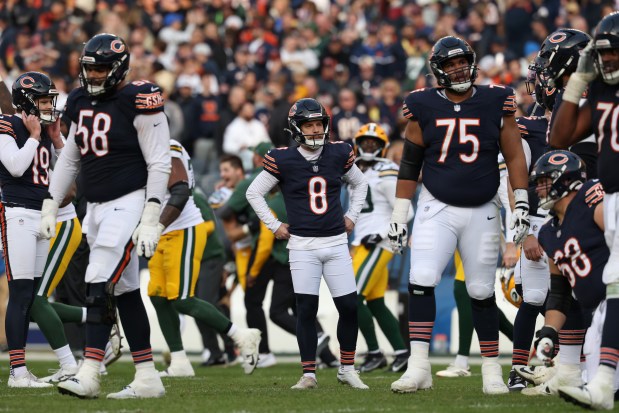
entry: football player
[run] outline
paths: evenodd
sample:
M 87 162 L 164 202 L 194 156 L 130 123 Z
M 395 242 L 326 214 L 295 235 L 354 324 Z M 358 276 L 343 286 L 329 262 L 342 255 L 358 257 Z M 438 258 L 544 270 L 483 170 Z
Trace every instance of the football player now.
M 504 156 L 515 198 L 511 227 L 516 229 L 514 239 L 516 245 L 523 240 L 529 229 L 526 161 L 514 115 L 516 108 L 515 93 L 512 88 L 500 85 L 474 86 L 477 73 L 474 50 L 464 41 L 451 35 L 436 41 L 429 59 L 429 65 L 440 87 L 413 91 L 405 99 L 403 114 L 408 120 L 405 145 L 397 183 L 396 201 L 390 224 L 389 238 L 395 251 L 400 253 L 407 244 L 407 215 L 423 168 L 423 182 L 412 234 L 409 291 L 409 326 L 411 349 L 407 372 L 390 386 L 392 391 L 406 393 L 432 388 L 432 379 L 428 354 L 436 312 L 434 290 L 445 267 L 457 248 L 463 261 L 467 290 L 472 300 L 473 322 L 480 341 L 482 357 L 483 393 L 500 394 L 508 392 L 498 361 L 498 342 L 499 318 L 494 292 L 501 228 L 497 194 L 499 183 L 498 153 L 500 148 Z
M 586 407 L 611 409 L 613 405 L 613 379 L 619 357 L 619 332 L 614 324 L 619 316 L 619 227 L 619 175 L 616 170 L 619 159 L 619 143 L 617 132 L 619 97 L 619 12 L 613 12 L 602 19 L 596 28 L 593 40 L 582 52 L 576 71 L 569 79 L 563 97 L 563 102 L 554 115 L 556 118 L 550 133 L 550 145 L 565 148 L 592 131 L 594 132 L 598 143 L 598 176 L 605 190 L 604 207 L 604 218 L 605 238 L 610 250 L 610 255 L 603 274 L 603 280 L 607 287 L 606 318 L 602 340 L 602 354 L 599 368 L 594 378 L 583 388 L 570 388 L 560 389 L 560 394 L 564 397 Z M 582 94 L 588 88 L 586 104 L 579 106 Z
M 375 123 L 369 123 L 362 126 L 357 132 L 354 138 L 354 146 L 357 165 L 364 174 L 368 182 L 367 197 L 356 224 L 352 244 L 354 248 L 353 257 L 353 268 L 356 277 L 357 287 L 359 327 L 368 347 L 368 353 L 360 368 L 361 373 L 367 372 L 387 366 L 387 360 L 379 347 L 374 327 L 374 317 L 394 350 L 395 358 L 390 367 L 391 371 L 398 372 L 406 369 L 408 358 L 408 352 L 399 330 L 398 321 L 385 304 L 384 297 L 388 282 L 388 264 L 393 255 L 387 239 L 388 223 L 395 199 L 395 188 L 399 166 L 385 158 L 389 143 L 387 135 L 381 126 Z
M 100 392 L 99 372 L 109 334 L 116 319 L 117 306 L 136 369 L 135 379 L 120 391 L 106 396 L 113 399 L 162 397 L 165 390 L 153 362 L 148 318 L 140 295 L 137 254 L 149 258 L 153 255 L 161 232 L 159 225 L 160 206 L 165 196 L 170 169 L 169 130 L 163 108 L 163 99 L 160 87 L 147 81 L 126 82 L 130 57 L 126 42 L 115 34 L 97 34 L 85 44 L 80 59 L 80 87 L 73 90 L 68 97 L 65 114 L 72 121 L 67 142 L 56 164 L 56 171 L 49 188 L 50 197 L 43 202 L 41 224 L 41 235 L 48 238 L 55 235 L 56 218 L 59 206 L 80 169 L 84 183 L 84 195 L 88 202 L 85 222 L 90 253 L 85 278 L 87 285 L 87 311 L 85 360 L 74 377 L 59 383 L 58 388 L 61 393 L 84 398 L 96 398 Z
M 170 155 L 172 159 L 172 167 L 166 196 L 159 223 L 162 235 L 155 252 L 149 262 L 150 279 L 148 287 L 148 294 L 157 312 L 160 326 L 171 352 L 171 363 L 167 370 L 160 372 L 161 377 L 190 377 L 196 375 L 183 348 L 178 313 L 189 315 L 207 324 L 220 333 L 229 335 L 239 347 L 244 364 L 245 373 L 251 374 L 256 367 L 258 358 L 258 345 L 260 341 L 260 330 L 241 328 L 233 323 L 211 304 L 194 296 L 200 265 L 207 240 L 207 225 L 193 199 L 192 192 L 195 185 L 195 180 L 189 155 L 179 142 L 170 140 Z
M 338 339 L 340 346 L 340 366 L 337 376 L 338 381 L 358 389 L 368 389 L 354 368 L 358 325 L 357 312 L 357 295 L 351 258 L 347 247 L 347 234 L 353 230 L 366 197 L 368 184 L 363 174 L 355 164 L 354 152 L 350 145 L 342 142 L 329 143 L 329 117 L 324 107 L 314 99 L 307 98 L 296 101 L 290 109 L 288 119 L 289 127 L 288 132 L 299 146 L 271 150 L 265 157 L 264 168 L 247 190 L 247 198 L 257 215 L 275 235 L 276 239 L 287 239 L 297 310 L 297 339 L 300 349 L 303 375 L 293 389 L 309 389 L 317 387 L 316 374 L 316 357 L 317 341 L 316 318 L 318 309 L 320 281 L 323 275 L 329 288 L 339 314 L 338 329 Z M 284 224 L 271 213 L 265 197 L 277 184 L 282 191 L 289 222 Z M 340 199 L 342 180 L 351 184 L 352 194 L 348 211 L 344 213 Z
M 53 386 L 38 379 L 26 368 L 25 348 L 32 304 L 36 285 L 42 275 L 49 248 L 49 240 L 40 236 L 39 231 L 42 205 L 49 185 L 50 165 L 55 149 L 60 150 L 65 146 L 61 136 L 55 105 L 58 92 L 48 75 L 37 72 L 26 72 L 17 78 L 13 86 L 13 102 L 19 113 L 12 116 L 0 115 L 0 180 L 2 188 L 2 201 L 0 209 L 1 232 L 9 291 L 9 298 L 6 315 L 6 330 L 10 361 L 9 387 L 24 388 Z
M 556 374 L 547 382 L 538 386 L 528 394 L 556 394 L 560 386 L 582 386 L 580 358 L 583 340 L 577 335 L 584 335 L 585 329 L 589 328 L 586 340 L 587 374 L 593 373 L 597 366 L 591 361 L 599 358 L 599 338 L 595 337 L 595 331 L 602 329 L 604 307 L 605 289 L 602 279 L 602 272 L 610 253 L 603 237 L 603 202 L 604 192 L 600 183 L 597 179 L 587 181 L 584 162 L 576 155 L 568 151 L 560 150 L 546 153 L 538 161 L 531 174 L 531 181 L 536 184 L 536 191 L 540 200 L 540 207 L 553 210 L 553 218 L 543 226 L 539 233 L 539 241 L 546 253 L 551 259 L 549 263 L 551 285 L 546 307 L 544 327 L 537 334 L 536 348 L 538 357 L 547 361 L 554 356 L 554 347 L 560 342 L 559 361 Z M 581 318 L 582 329 L 566 335 L 564 326 L 568 323 L 570 318 Z M 560 357 L 563 352 L 576 353 L 571 358 Z M 593 318 L 597 320 L 591 325 L 593 313 L 598 313 Z M 598 350 L 591 351 L 597 343 Z M 571 340 L 571 346 L 565 346 Z

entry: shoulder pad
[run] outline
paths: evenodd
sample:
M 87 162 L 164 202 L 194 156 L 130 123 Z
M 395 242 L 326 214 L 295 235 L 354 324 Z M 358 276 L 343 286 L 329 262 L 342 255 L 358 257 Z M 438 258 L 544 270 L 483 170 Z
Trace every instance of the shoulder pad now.
M 138 113 L 154 113 L 163 111 L 164 101 L 161 88 L 155 84 L 145 80 L 131 82 L 121 90 L 124 95 L 128 97 L 132 105 Z
M 15 131 L 14 131 L 12 122 L 11 122 L 13 118 L 12 116 L 7 116 L 3 115 L 1 116 L 0 117 L 0 134 L 5 134 L 9 135 L 14 138 L 16 138 L 16 136 Z

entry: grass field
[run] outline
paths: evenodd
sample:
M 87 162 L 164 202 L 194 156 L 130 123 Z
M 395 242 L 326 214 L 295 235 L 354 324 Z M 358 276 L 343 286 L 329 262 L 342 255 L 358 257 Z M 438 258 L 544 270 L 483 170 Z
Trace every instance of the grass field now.
M 200 412 L 407 412 L 486 412 L 551 413 L 582 412 L 585 411 L 554 397 L 528 397 L 518 394 L 511 394 L 499 396 L 486 396 L 482 394 L 480 366 L 472 366 L 473 376 L 469 378 L 441 379 L 435 377 L 433 390 L 406 395 L 394 394 L 389 390 L 391 382 L 398 378 L 398 374 L 377 371 L 363 375 L 363 379 L 370 387 L 370 391 L 358 391 L 337 383 L 335 370 L 319 370 L 318 375 L 319 388 L 311 391 L 295 391 L 288 389 L 300 378 L 300 367 L 296 364 L 282 364 L 263 370 L 258 370 L 251 376 L 245 376 L 239 366 L 227 367 L 195 368 L 197 377 L 184 379 L 163 379 L 167 394 L 163 399 L 133 400 L 106 400 L 103 395 L 119 390 L 132 380 L 134 371 L 132 363 L 119 362 L 109 367 L 109 375 L 102 377 L 102 397 L 95 400 L 82 400 L 59 394 L 56 388 L 39 390 L 10 389 L 5 385 L 9 369 L 5 366 L 0 367 L 0 412 L 97 412 L 162 412 L 177 413 Z M 28 365 L 36 375 L 44 376 L 48 368 L 55 368 L 54 362 L 31 361 Z M 434 371 L 439 370 L 445 366 L 435 366 Z M 508 371 L 504 365 L 504 375 Z

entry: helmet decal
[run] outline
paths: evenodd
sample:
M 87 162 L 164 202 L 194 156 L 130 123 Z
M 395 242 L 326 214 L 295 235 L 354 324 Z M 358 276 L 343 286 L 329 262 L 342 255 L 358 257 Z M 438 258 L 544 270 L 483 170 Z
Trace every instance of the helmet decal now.
M 27 76 L 23 76 L 19 81 L 20 85 L 24 88 L 31 88 L 34 86 L 35 82 L 35 81 L 32 77 L 25 75 Z

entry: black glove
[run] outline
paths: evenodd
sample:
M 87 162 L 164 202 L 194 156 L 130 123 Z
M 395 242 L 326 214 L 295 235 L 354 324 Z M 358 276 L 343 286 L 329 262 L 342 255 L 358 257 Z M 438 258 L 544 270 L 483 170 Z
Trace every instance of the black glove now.
M 552 327 L 548 326 L 544 326 L 536 332 L 536 341 L 533 343 L 536 349 L 537 355 L 541 360 L 550 359 L 554 358 L 554 350 L 559 340 L 559 332 Z
M 369 249 L 374 247 L 379 243 L 382 241 L 382 237 L 378 234 L 369 234 L 364 237 L 360 241 L 363 246 Z

